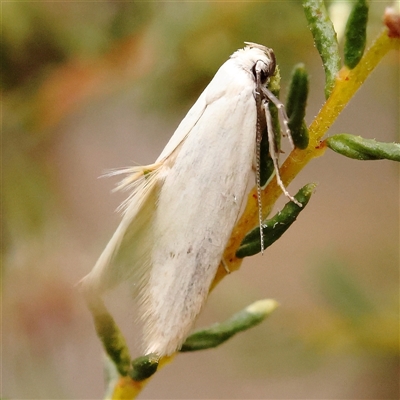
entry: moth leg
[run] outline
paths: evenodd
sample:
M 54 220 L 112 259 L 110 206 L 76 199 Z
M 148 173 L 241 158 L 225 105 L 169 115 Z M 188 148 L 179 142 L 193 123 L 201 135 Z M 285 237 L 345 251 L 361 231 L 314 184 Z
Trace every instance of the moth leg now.
M 266 87 L 262 87 L 261 89 L 266 97 L 277 107 L 280 118 L 280 120 L 282 123 L 284 128 L 283 131 L 283 136 L 287 136 L 291 146 L 293 150 L 295 147 L 289 126 L 288 125 L 289 119 L 286 113 L 285 107 L 283 103 L 267 88 Z
M 270 155 L 272 159 L 276 176 L 277 183 L 285 195 L 287 197 L 296 204 L 301 207 L 302 207 L 301 203 L 300 203 L 289 193 L 284 185 L 280 175 L 279 166 L 279 151 L 277 148 L 273 129 L 271 113 L 270 113 L 268 101 L 264 100 L 263 103 L 266 118 L 269 149 Z

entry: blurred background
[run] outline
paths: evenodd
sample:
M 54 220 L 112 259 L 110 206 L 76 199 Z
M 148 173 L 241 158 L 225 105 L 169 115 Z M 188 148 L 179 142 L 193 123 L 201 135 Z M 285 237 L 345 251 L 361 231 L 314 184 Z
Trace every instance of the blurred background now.
M 274 48 L 283 78 L 281 96 L 284 100 L 292 66 L 301 61 L 307 66 L 311 82 L 307 121 L 311 122 L 323 103 L 323 70 L 299 2 L 83 2 L 2 2 L 2 11 L 2 247 L 2 341 L 2 397 L 13 399 L 83 399 L 102 398 L 104 391 L 102 351 L 90 315 L 75 285 L 88 273 L 121 219 L 115 210 L 125 195 L 111 192 L 117 180 L 98 177 L 111 168 L 150 163 L 156 159 L 184 115 L 225 60 L 247 40 Z M 260 399 L 399 399 L 399 295 L 399 189 L 398 166 L 390 161 L 359 162 L 329 152 L 310 163 L 290 187 L 291 194 L 307 182 L 319 183 L 316 192 L 294 226 L 263 255 L 246 259 L 241 270 L 227 277 L 212 293 L 197 326 L 204 326 L 225 319 L 257 299 L 274 298 L 281 304 L 268 321 L 216 349 L 178 356 L 172 364 L 159 371 L 140 397 L 144 399 L 208 399 L 215 398 Z M 386 57 L 330 130 L 330 134 L 347 132 L 382 141 L 398 141 L 399 73 L 398 53 L 393 52 Z M 107 300 L 136 357 L 138 332 L 130 299 L 123 293 L 113 293 Z M 369 41 L 382 29 L 381 21 L 386 2 L 371 2 Z

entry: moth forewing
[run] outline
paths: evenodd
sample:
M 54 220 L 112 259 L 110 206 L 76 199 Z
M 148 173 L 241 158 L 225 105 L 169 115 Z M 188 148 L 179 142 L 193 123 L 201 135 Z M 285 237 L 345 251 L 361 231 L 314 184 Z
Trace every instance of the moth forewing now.
M 206 107 L 206 91 L 203 92 L 195 103 L 188 112 L 185 118 L 181 122 L 170 139 L 160 155 L 155 162 L 160 162 L 164 161 L 170 157 L 172 153 L 176 151 L 191 131 L 193 127 L 198 121 L 202 115 Z
M 168 355 L 179 349 L 189 333 L 205 301 L 235 223 L 239 216 L 255 154 L 257 130 L 260 107 L 256 105 L 256 96 L 260 91 L 256 81 L 256 72 L 267 79 L 275 67 L 275 60 L 272 50 L 260 45 L 250 44 L 245 49 L 236 51 L 219 70 L 181 123 L 157 160 L 157 169 L 135 187 L 135 192 L 128 198 L 122 222 L 92 271 L 82 282 L 93 291 L 99 292 L 125 280 L 134 288 L 139 288 L 138 298 L 140 315 L 144 322 L 143 340 L 146 353 L 155 353 L 160 356 Z
M 160 193 L 154 226 L 155 242 L 159 244 L 152 252 L 152 267 L 148 288 L 145 292 L 143 311 L 146 316 L 145 337 L 148 353 L 171 354 L 179 348 L 190 331 L 203 305 L 239 212 L 251 170 L 255 144 L 255 133 L 256 113 L 251 81 L 243 85 L 237 85 L 238 89 L 235 95 L 221 97 L 209 104 L 201 118 L 183 144 L 173 167 L 166 178 Z M 228 108 L 232 113 L 225 113 Z
M 206 109 L 184 142 L 174 165 L 167 177 L 160 193 L 159 204 L 156 212 L 155 227 L 156 242 L 160 244 L 153 252 L 149 289 L 144 291 L 145 340 L 148 344 L 147 353 L 170 354 L 179 348 L 188 334 L 204 303 L 224 250 L 240 211 L 255 151 L 256 140 L 257 111 L 255 100 L 255 78 L 253 68 L 261 59 L 265 69 L 269 68 L 271 59 L 264 50 L 249 47 L 236 53 L 220 69 L 205 91 Z

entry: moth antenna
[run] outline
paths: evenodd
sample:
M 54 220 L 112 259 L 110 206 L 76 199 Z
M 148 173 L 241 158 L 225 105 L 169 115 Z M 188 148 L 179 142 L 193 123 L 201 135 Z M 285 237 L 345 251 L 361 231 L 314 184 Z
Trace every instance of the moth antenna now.
M 297 205 L 302 208 L 302 204 L 300 203 L 289 193 L 284 185 L 280 175 L 279 166 L 279 153 L 276 144 L 275 137 L 273 129 L 272 121 L 272 117 L 269 109 L 269 105 L 268 101 L 264 100 L 263 105 L 265 112 L 267 128 L 269 148 L 270 155 L 272 159 L 274 165 L 274 169 L 276 174 L 276 179 L 279 186 L 285 195 L 287 197 Z
M 287 136 L 291 146 L 293 150 L 295 147 L 294 143 L 288 123 L 289 123 L 289 119 L 286 112 L 284 104 L 267 88 L 265 87 L 261 87 L 261 89 L 264 95 L 277 107 L 279 115 L 280 115 L 280 120 L 282 123 L 284 127 L 284 136 Z
M 260 159 L 262 134 L 261 121 L 262 102 L 261 97 L 262 84 L 261 75 L 261 70 L 256 67 L 256 82 L 257 86 L 255 94 L 257 113 L 256 138 L 256 187 L 257 195 L 258 213 L 260 236 L 260 240 L 261 254 L 263 254 L 264 248 L 264 243 L 262 223 L 262 210 L 261 187 L 261 164 Z
M 259 122 L 257 124 L 256 148 L 256 181 L 257 197 L 258 209 L 258 213 L 260 232 L 261 253 L 263 254 L 264 248 L 264 242 L 262 224 L 262 211 L 261 188 L 261 179 L 260 174 L 261 176 L 260 165 L 260 158 L 262 133 Z

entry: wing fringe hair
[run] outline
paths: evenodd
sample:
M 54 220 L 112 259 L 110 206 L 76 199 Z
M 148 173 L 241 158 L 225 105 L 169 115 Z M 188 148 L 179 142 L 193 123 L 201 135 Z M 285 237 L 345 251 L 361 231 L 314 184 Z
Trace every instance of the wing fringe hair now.
M 80 284 L 86 295 L 97 296 L 125 281 L 129 281 L 134 293 L 140 290 L 145 285 L 150 265 L 150 257 L 152 244 L 151 235 L 151 228 L 162 179 L 161 177 L 162 163 L 150 164 L 152 165 L 130 167 L 110 172 L 107 176 L 126 175 L 118 184 L 115 191 L 131 191 L 130 195 L 117 209 L 123 213 L 122 220 L 91 272 L 81 280 Z

